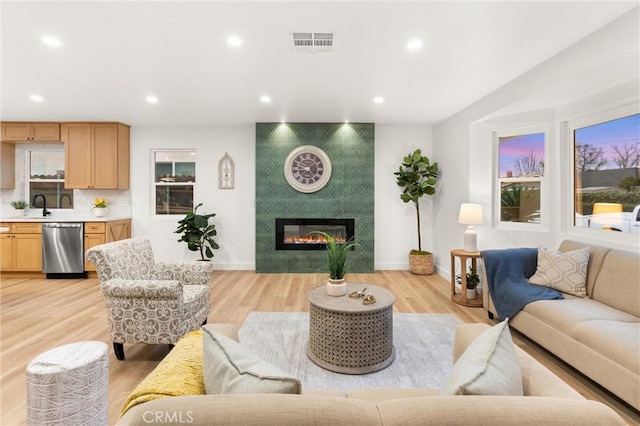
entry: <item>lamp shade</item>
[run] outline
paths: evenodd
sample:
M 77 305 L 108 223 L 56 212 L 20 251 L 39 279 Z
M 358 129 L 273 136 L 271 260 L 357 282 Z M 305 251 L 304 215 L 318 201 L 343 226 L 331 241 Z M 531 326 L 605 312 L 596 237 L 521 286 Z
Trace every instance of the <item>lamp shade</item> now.
M 460 224 L 471 225 L 478 225 L 482 224 L 482 207 L 480 204 L 462 203 L 459 212 L 458 221 Z
M 593 207 L 593 214 L 595 215 L 609 213 L 618 213 L 623 211 L 622 204 L 616 203 L 595 203 Z

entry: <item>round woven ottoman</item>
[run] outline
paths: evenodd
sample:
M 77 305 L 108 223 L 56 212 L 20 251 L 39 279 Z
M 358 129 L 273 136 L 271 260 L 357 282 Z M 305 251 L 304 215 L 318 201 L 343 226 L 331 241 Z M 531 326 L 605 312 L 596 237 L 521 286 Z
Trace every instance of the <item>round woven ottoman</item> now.
M 27 425 L 107 425 L 108 419 L 108 346 L 102 341 L 83 341 L 60 346 L 39 355 L 28 364 L 26 371 L 27 393 Z

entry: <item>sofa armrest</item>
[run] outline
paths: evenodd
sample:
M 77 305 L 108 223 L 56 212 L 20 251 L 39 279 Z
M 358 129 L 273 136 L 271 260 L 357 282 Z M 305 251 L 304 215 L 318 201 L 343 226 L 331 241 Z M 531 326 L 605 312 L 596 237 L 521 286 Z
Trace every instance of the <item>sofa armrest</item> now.
M 176 281 L 160 280 L 128 280 L 119 278 L 109 280 L 101 284 L 101 288 L 105 297 L 116 298 L 173 299 L 182 299 L 182 287 L 180 283 Z
M 201 261 L 193 262 L 165 261 L 156 262 L 156 266 L 161 276 L 167 279 L 180 281 L 183 285 L 209 285 L 214 266 L 212 262 L 205 262 Z

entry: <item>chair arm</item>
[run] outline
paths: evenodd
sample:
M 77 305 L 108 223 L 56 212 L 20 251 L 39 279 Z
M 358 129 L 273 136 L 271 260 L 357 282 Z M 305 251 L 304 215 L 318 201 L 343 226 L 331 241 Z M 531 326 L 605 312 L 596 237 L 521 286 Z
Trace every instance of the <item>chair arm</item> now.
M 129 280 L 116 278 L 109 280 L 102 284 L 101 287 L 105 297 L 128 298 L 163 299 L 182 299 L 182 286 L 178 281 L 160 280 Z
M 214 266 L 211 262 L 202 261 L 194 262 L 164 261 L 156 262 L 157 271 L 166 279 L 179 281 L 184 285 L 209 285 Z

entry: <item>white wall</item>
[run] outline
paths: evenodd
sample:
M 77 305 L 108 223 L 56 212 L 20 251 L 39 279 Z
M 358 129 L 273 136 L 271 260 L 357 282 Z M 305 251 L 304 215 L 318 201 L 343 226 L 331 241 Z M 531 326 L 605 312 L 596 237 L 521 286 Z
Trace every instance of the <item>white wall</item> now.
M 219 233 L 218 242 L 221 248 L 215 252 L 214 262 L 219 269 L 251 270 L 255 268 L 255 126 L 230 127 L 131 127 L 131 188 L 133 223 L 133 235 L 151 238 L 157 260 L 194 260 L 198 254 L 189 251 L 184 244 L 177 242 L 178 235 L 173 233 L 181 217 L 158 217 L 153 215 L 152 170 L 151 149 L 195 149 L 197 166 L 196 202 L 205 203 L 198 211 L 216 213 L 214 220 Z M 393 172 L 397 170 L 404 156 L 417 148 L 422 149 L 424 154 L 431 156 L 431 129 L 427 127 L 392 127 L 376 126 L 375 221 L 375 269 L 408 269 L 408 250 L 417 247 L 415 211 L 412 204 L 406 204 L 401 201 Z M 234 190 L 219 190 L 217 184 L 217 163 L 226 151 L 235 161 L 236 181 Z M 424 201 L 422 207 L 423 246 L 429 249 L 433 246 L 432 223 L 430 209 L 431 201 Z
M 442 166 L 439 194 L 434 204 L 435 229 L 434 254 L 438 272 L 444 276 L 450 276 L 449 251 L 462 245 L 464 226 L 457 223 L 457 212 L 461 202 L 475 202 L 483 205 L 485 223 L 477 228 L 479 249 L 545 245 L 552 248 L 569 235 L 564 232 L 562 206 L 567 204 L 570 193 L 563 178 L 567 172 L 566 152 L 568 141 L 562 131 L 562 122 L 570 115 L 577 115 L 623 102 L 638 102 L 638 10 L 635 9 L 441 123 L 433 128 L 434 157 Z M 548 189 L 549 210 L 547 227 L 536 231 L 519 231 L 499 229 L 491 224 L 491 215 L 495 152 L 491 135 L 493 130 L 512 126 L 517 127 L 534 124 L 549 126 L 548 160 L 545 173 L 551 184 Z M 603 99 L 610 105 L 602 104 Z
M 396 177 L 392 174 L 398 170 L 404 156 L 419 148 L 427 156 L 434 161 L 432 155 L 432 131 L 430 127 L 392 127 L 376 126 L 375 143 L 375 257 L 374 261 L 376 270 L 408 269 L 408 256 L 410 249 L 418 249 L 417 234 L 417 221 L 414 203 L 405 203 L 400 199 L 401 189 L 396 183 Z M 433 246 L 433 232 L 432 200 L 427 196 L 421 203 L 421 229 L 423 250 L 431 250 Z
M 212 220 L 218 232 L 216 239 L 221 248 L 214 252 L 214 260 L 218 269 L 255 269 L 255 125 L 242 126 L 216 127 L 145 127 L 135 126 L 131 128 L 131 174 L 132 220 L 133 237 L 145 236 L 151 240 L 156 258 L 160 260 L 194 260 L 199 258 L 199 253 L 189 251 L 184 243 L 177 243 L 179 235 L 174 233 L 178 222 L 183 216 L 173 216 L 163 217 L 154 215 L 152 149 L 195 149 L 197 181 L 194 197 L 196 202 L 204 205 L 198 209 L 198 213 L 217 213 Z M 224 155 L 227 151 L 235 163 L 235 189 L 218 189 L 218 162 Z

